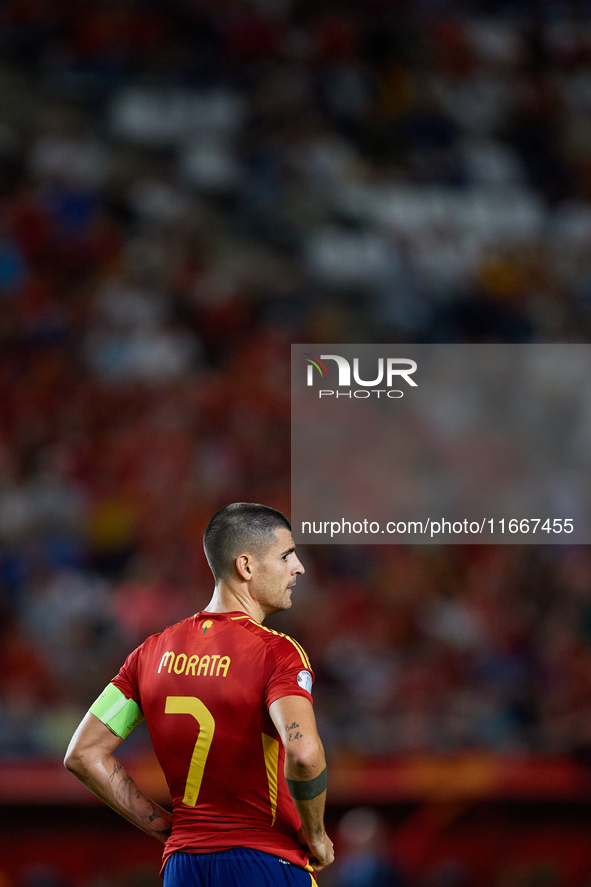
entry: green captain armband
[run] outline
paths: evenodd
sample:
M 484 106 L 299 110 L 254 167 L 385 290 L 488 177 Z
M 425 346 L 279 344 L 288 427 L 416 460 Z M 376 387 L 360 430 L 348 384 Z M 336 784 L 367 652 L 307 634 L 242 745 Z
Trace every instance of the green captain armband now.
M 120 689 L 111 683 L 104 690 L 90 708 L 90 712 L 94 715 L 114 733 L 124 739 L 132 732 L 131 731 L 145 718 L 138 704 L 132 699 L 127 699 Z

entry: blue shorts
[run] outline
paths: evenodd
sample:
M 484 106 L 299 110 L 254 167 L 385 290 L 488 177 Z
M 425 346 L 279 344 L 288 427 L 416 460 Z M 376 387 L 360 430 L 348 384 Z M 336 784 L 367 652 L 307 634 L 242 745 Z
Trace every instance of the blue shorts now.
M 313 887 L 317 887 L 316 881 L 310 872 L 301 867 L 268 853 L 250 848 L 239 847 L 212 853 L 193 853 L 177 852 L 171 855 L 166 862 L 163 874 L 163 887 L 243 887 Z

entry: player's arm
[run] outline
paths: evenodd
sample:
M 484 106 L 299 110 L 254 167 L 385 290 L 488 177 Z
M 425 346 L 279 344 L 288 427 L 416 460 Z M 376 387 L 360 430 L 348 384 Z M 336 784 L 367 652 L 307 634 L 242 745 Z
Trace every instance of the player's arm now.
M 77 729 L 69 745 L 64 761 L 65 767 L 105 803 L 141 830 L 163 842 L 167 840 L 171 832 L 172 814 L 146 796 L 138 787 L 113 754 L 117 747 L 123 742 L 123 738 L 115 733 L 92 713 L 88 712 Z
M 269 712 L 285 748 L 285 778 L 302 823 L 300 837 L 308 846 L 312 855 L 311 864 L 315 870 L 320 870 L 334 861 L 333 845 L 325 830 L 324 815 L 326 796 L 326 762 L 323 748 L 317 729 L 313 709 L 309 700 L 302 696 L 285 696 L 274 701 L 269 708 Z

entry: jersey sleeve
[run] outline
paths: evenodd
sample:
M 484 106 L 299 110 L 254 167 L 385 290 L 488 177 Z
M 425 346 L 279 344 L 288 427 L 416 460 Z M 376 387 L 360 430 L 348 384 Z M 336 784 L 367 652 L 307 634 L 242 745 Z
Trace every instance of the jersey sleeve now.
M 265 687 L 265 703 L 268 708 L 275 700 L 285 696 L 295 695 L 302 696 L 312 702 L 312 696 L 311 692 L 314 679 L 314 675 L 308 658 L 303 648 L 292 639 L 286 636 L 280 636 L 274 640 L 269 652 L 270 672 Z
M 118 674 L 112 679 L 111 683 L 121 690 L 127 699 L 132 699 L 141 707 L 141 701 L 138 683 L 138 666 L 142 645 L 134 650 L 126 659 Z

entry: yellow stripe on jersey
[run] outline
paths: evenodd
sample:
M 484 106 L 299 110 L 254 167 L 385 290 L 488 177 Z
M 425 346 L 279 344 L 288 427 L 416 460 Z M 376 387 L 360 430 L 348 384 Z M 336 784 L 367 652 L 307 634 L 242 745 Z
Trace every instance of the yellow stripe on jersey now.
M 291 642 L 298 651 L 306 669 L 311 669 L 311 665 L 306 653 L 302 646 L 293 638 L 283 633 L 264 626 L 248 615 L 242 615 L 244 616 L 232 617 L 232 621 L 247 619 L 253 624 L 267 632 L 284 638 Z
M 271 827 L 275 824 L 276 817 L 278 786 L 279 741 L 262 732 L 262 738 L 268 783 L 272 817 Z
M 304 667 L 311 670 L 311 665 L 306 653 L 299 643 L 289 636 L 285 634 L 262 625 L 250 617 L 247 617 L 252 623 L 263 630 L 280 637 L 282 637 L 291 642 L 298 651 L 302 660 Z M 232 617 L 235 618 L 243 618 L 241 617 Z
M 293 638 L 289 638 L 295 645 L 298 649 L 302 657 L 302 658 L 308 669 L 311 669 L 311 665 L 306 653 L 303 647 Z
M 294 639 L 287 635 L 281 635 L 291 642 L 298 651 L 300 655 L 305 668 L 311 670 L 311 665 L 306 653 L 301 645 Z

